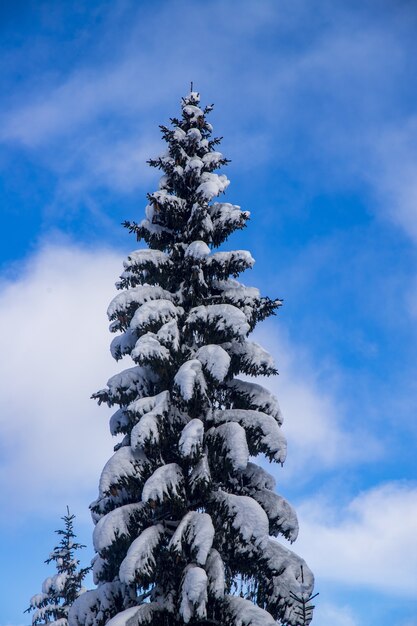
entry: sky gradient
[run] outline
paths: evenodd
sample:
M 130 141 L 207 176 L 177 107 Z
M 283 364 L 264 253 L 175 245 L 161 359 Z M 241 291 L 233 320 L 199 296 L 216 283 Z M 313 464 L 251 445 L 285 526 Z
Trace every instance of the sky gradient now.
M 148 191 L 156 189 L 159 175 L 145 163 L 165 149 L 157 127 L 179 113 L 180 97 L 188 92 L 191 79 L 205 103 L 216 103 L 210 118 L 216 134 L 224 137 L 220 150 L 231 160 L 225 172 L 232 182 L 224 199 L 252 212 L 247 229 L 234 235 L 222 249 L 250 249 L 257 264 L 241 278 L 270 296 L 285 299 L 278 316 L 260 325 L 255 338 L 274 354 L 281 376 L 264 382 L 276 392 L 283 410 L 290 453 L 284 468 L 275 468 L 279 491 L 295 505 L 302 529 L 293 549 L 307 560 L 316 575 L 317 605 L 315 626 L 417 626 L 417 489 L 415 452 L 417 445 L 417 331 L 417 7 L 413 1 L 352 1 L 262 0 L 35 2 L 4 2 L 0 9 L 0 189 L 2 240 L 0 251 L 0 327 L 3 356 L 0 363 L 0 483 L 4 504 L 0 511 L 1 592 L 0 626 L 24 626 L 31 620 L 22 613 L 51 570 L 45 564 L 67 503 L 75 514 L 79 538 L 86 546 L 83 565 L 93 556 L 88 504 L 95 498 L 100 472 L 114 445 L 107 426 L 111 411 L 88 399 L 120 368 L 109 356 L 106 312 L 124 258 L 136 245 L 120 222 L 141 219 Z

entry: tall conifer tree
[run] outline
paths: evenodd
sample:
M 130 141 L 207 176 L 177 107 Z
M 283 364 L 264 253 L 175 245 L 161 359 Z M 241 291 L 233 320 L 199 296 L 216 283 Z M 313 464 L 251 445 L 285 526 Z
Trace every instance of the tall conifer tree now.
M 280 534 L 293 542 L 298 532 L 296 513 L 287 501 L 275 492 L 275 478 L 249 458 L 263 454 L 272 462 L 283 464 L 287 446 L 281 430 L 282 416 L 276 399 L 262 386 L 237 377 L 277 374 L 270 354 L 247 337 L 258 322 L 273 314 L 282 302 L 261 296 L 258 289 L 243 285 L 235 279 L 255 262 L 248 251 L 215 252 L 233 231 L 244 227 L 250 215 L 233 204 L 213 201 L 229 186 L 226 176 L 214 172 L 228 162 L 217 149 L 220 139 L 212 137 L 212 128 L 206 118 L 213 106 L 199 107 L 199 94 L 193 91 L 183 99 L 181 117 L 171 119 L 171 127 L 160 127 L 168 149 L 164 155 L 148 163 L 163 172 L 158 191 L 149 194 L 145 220 L 124 225 L 149 247 L 130 253 L 117 286 L 120 291 L 107 309 L 112 331 L 117 333 L 110 350 L 117 360 L 129 354 L 135 365 L 110 378 L 106 388 L 95 394 L 96 400 L 118 407 L 110 420 L 111 434 L 124 436 L 101 474 L 98 499 L 91 506 L 95 527 L 93 540 L 96 552 L 93 570 L 98 588 L 81 596 L 71 611 L 71 626 L 136 626 L 147 623 L 156 626 L 203 625 L 268 626 L 300 623 L 300 602 L 311 597 L 313 577 L 305 562 L 274 538 Z
M 68 626 L 68 610 L 79 595 L 85 591 L 82 585 L 84 579 L 91 567 L 79 568 L 79 560 L 75 557 L 75 553 L 85 546 L 75 541 L 76 537 L 73 526 L 75 515 L 71 514 L 67 506 L 67 514 L 62 518 L 65 528 L 54 531 L 61 537 L 60 542 L 54 549 L 45 563 L 49 564 L 55 562 L 57 573 L 45 579 L 42 585 L 42 592 L 35 595 L 31 598 L 29 608 L 24 612 L 32 612 L 32 625 L 47 624 L 51 626 Z

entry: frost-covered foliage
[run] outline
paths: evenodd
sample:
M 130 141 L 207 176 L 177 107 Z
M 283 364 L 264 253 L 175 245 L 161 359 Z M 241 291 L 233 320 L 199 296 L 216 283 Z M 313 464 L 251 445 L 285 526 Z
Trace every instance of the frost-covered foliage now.
M 30 601 L 30 607 L 24 612 L 32 612 L 32 624 L 47 624 L 51 626 L 68 626 L 68 611 L 76 599 L 85 592 L 82 583 L 90 568 L 79 568 L 79 561 L 75 556 L 76 551 L 86 546 L 75 541 L 75 536 L 73 528 L 74 517 L 67 508 L 67 514 L 62 518 L 66 528 L 54 531 L 62 538 L 59 545 L 55 547 L 46 562 L 48 564 L 52 562 L 56 563 L 56 574 L 45 579 L 42 585 L 42 592 L 34 595 Z
M 276 623 L 299 625 L 299 601 L 310 598 L 314 578 L 304 561 L 274 538 L 282 536 L 294 542 L 298 529 L 296 514 L 290 504 L 275 492 L 275 479 L 250 458 L 263 454 L 272 462 L 284 463 L 287 443 L 281 431 L 282 417 L 277 400 L 263 387 L 238 377 L 276 374 L 274 363 L 267 351 L 247 338 L 258 322 L 273 314 L 282 302 L 264 296 L 236 279 L 255 262 L 248 251 L 215 251 L 236 230 L 244 227 L 250 215 L 233 204 L 217 201 L 228 185 L 227 177 L 214 172 L 228 162 L 216 148 L 221 140 L 214 138 L 207 116 L 212 107 L 200 108 L 198 93 L 192 92 L 182 100 L 182 117 L 171 119 L 171 127 L 160 127 L 168 150 L 149 164 L 163 171 L 158 190 L 150 193 L 143 221 L 124 225 L 149 247 L 132 252 L 125 261 L 116 296 L 108 308 L 111 332 L 117 333 L 110 350 L 117 360 L 129 355 L 134 365 L 112 377 L 95 398 L 117 409 L 110 419 L 111 434 L 123 437 L 101 473 L 98 498 L 91 506 L 95 527 L 94 577 L 98 588 L 85 594 L 74 604 L 70 614 L 70 626 L 116 626 L 206 624 L 237 626 L 265 626 Z

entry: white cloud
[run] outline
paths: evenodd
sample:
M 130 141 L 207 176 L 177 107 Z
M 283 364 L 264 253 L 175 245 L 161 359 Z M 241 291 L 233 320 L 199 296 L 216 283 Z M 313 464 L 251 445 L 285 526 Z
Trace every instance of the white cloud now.
M 8 507 L 2 513 L 9 516 L 16 512 L 33 510 L 45 514 L 52 508 L 61 510 L 68 503 L 78 504 L 81 498 L 85 509 L 85 499 L 95 497 L 97 481 L 103 464 L 110 454 L 113 442 L 108 432 L 106 409 L 97 407 L 90 397 L 93 392 L 102 387 L 116 368 L 108 352 L 109 335 L 107 331 L 105 312 L 108 302 L 114 293 L 113 279 L 117 277 L 121 264 L 119 255 L 106 250 L 90 251 L 52 245 L 24 261 L 19 278 L 13 282 L 2 282 L 0 296 L 0 320 L 2 355 L 0 367 L 0 429 L 3 461 L 0 470 L 0 487 Z
M 29 147 L 38 147 L 68 132 L 73 132 L 96 118 L 104 112 L 115 111 L 124 105 L 125 111 L 137 90 L 136 86 L 139 78 L 140 64 L 128 59 L 118 63 L 106 64 L 100 69 L 84 67 L 76 70 L 59 84 L 47 86 L 42 93 L 32 94 L 31 100 L 5 115 L 1 135 L 2 140 L 13 140 Z M 135 107 L 139 108 L 142 100 L 138 100 Z
M 412 484 L 397 482 L 390 482 L 362 492 L 344 507 L 317 495 L 297 507 L 301 530 L 297 546 L 297 552 L 303 555 L 315 573 L 319 585 L 321 579 L 356 587 L 373 589 L 391 595 L 415 596 L 417 575 L 417 542 L 416 531 L 417 509 L 417 487 Z
M 407 119 L 402 119 L 399 124 L 385 127 L 376 137 L 372 133 L 369 138 L 371 159 L 368 167 L 365 171 L 369 181 L 375 191 L 378 204 L 389 219 L 403 228 L 408 235 L 417 243 L 417 182 L 415 173 L 417 169 L 417 116 L 413 116 Z
M 328 375 L 321 375 L 319 358 L 313 365 L 307 351 L 291 341 L 279 325 L 270 324 L 268 331 L 265 327 L 256 332 L 257 339 L 273 354 L 280 373 L 278 377 L 263 379 L 262 384 L 271 389 L 278 398 L 284 415 L 284 423 L 283 428 L 289 444 L 288 457 L 283 469 L 279 471 L 280 481 L 291 479 L 296 474 L 301 482 L 306 475 L 310 478 L 323 470 L 340 467 L 358 462 L 375 460 L 382 452 L 381 445 L 370 432 L 366 432 L 345 419 L 345 407 L 333 389 L 334 385 Z M 337 369 L 333 367 L 332 377 L 337 377 Z
M 240 12 L 218 0 L 198 7 L 182 1 L 174 8 L 168 5 L 147 16 L 135 2 L 115 2 L 104 10 L 103 21 L 108 24 L 101 36 L 108 38 L 107 55 L 85 57 L 67 74 L 61 75 L 56 71 L 50 76 L 45 76 L 40 89 L 35 89 L 29 94 L 23 90 L 20 103 L 13 106 L 4 114 L 0 137 L 4 140 L 13 140 L 30 147 L 37 147 L 68 133 L 73 133 L 104 114 L 136 115 L 171 99 L 170 94 L 177 93 L 179 86 L 186 90 L 192 77 L 200 82 L 217 82 L 220 74 L 231 69 L 225 56 L 235 51 L 236 40 L 258 33 L 266 24 L 283 19 L 272 3 L 266 2 L 261 6 L 242 0 Z M 219 22 L 216 34 L 217 44 L 213 45 L 212 20 Z M 201 51 L 207 48 L 208 54 L 191 54 L 190 50 L 197 43 Z M 124 20 L 123 29 L 119 30 L 118 23 Z M 174 20 L 177 27 L 171 28 Z
M 107 140 L 97 134 L 93 137 L 89 136 L 77 143 L 69 153 L 65 153 L 62 160 L 54 165 L 60 176 L 60 190 L 64 197 L 69 196 L 79 198 L 82 192 L 91 190 L 92 186 L 100 188 L 111 188 L 117 193 L 129 193 L 160 176 L 146 163 L 149 158 L 156 156 L 162 152 L 160 139 L 151 138 L 144 133 L 140 136 L 136 134 L 127 138 L 114 139 L 110 146 Z
M 331 604 L 318 602 L 314 612 L 314 622 L 322 626 L 359 626 L 359 623 L 353 615 L 350 607 L 344 606 L 338 606 Z

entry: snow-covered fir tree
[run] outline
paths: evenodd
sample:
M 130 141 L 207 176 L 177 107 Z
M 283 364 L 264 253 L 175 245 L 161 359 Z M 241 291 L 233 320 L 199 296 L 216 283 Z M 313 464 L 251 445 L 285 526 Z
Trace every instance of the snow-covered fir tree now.
M 279 624 L 300 625 L 299 599 L 309 599 L 314 579 L 305 562 L 276 539 L 279 534 L 293 542 L 298 534 L 297 516 L 289 503 L 275 492 L 275 479 L 252 459 L 260 454 L 281 465 L 286 457 L 286 442 L 281 430 L 282 416 L 276 398 L 263 387 L 240 377 L 277 374 L 269 352 L 247 338 L 258 322 L 273 314 L 282 302 L 261 296 L 258 290 L 235 279 L 255 262 L 248 251 L 215 251 L 236 230 L 244 227 L 250 214 L 229 203 L 214 201 L 230 184 L 226 176 L 214 172 L 228 162 L 216 148 L 221 140 L 212 137 L 212 128 L 206 118 L 213 106 L 199 107 L 200 95 L 193 91 L 183 99 L 181 117 L 172 119 L 170 127 L 160 127 L 168 150 L 149 164 L 163 171 L 158 190 L 149 194 L 145 220 L 124 225 L 149 247 L 129 254 L 117 287 L 120 291 L 108 307 L 111 331 L 117 333 L 111 345 L 112 356 L 118 360 L 129 354 L 135 365 L 112 377 L 94 397 L 101 403 L 118 407 L 110 420 L 111 434 L 124 436 L 101 474 L 98 498 L 91 506 L 95 526 L 93 539 L 96 552 L 93 569 L 97 588 L 78 598 L 70 613 L 70 626 L 170 626 L 206 624 L 228 626 L 275 626 Z
M 76 558 L 75 553 L 85 546 L 75 541 L 76 537 L 73 526 L 75 515 L 71 514 L 67 506 L 67 513 L 62 519 L 64 523 L 64 528 L 55 531 L 61 538 L 59 545 L 55 546 L 45 563 L 49 564 L 55 562 L 57 574 L 45 579 L 42 585 L 42 592 L 33 596 L 30 601 L 30 605 L 25 612 L 32 612 L 32 625 L 47 624 L 51 626 L 67 626 L 69 609 L 73 603 L 85 590 L 82 585 L 84 579 L 91 567 L 79 568 L 80 561 Z

